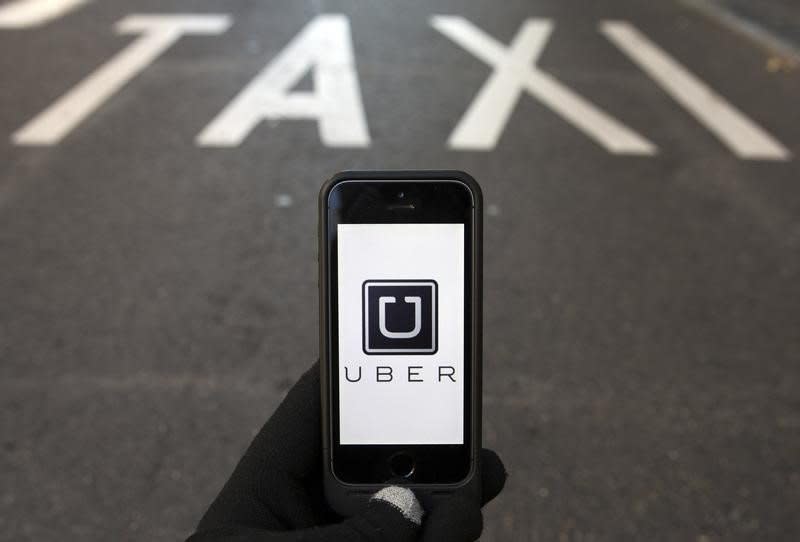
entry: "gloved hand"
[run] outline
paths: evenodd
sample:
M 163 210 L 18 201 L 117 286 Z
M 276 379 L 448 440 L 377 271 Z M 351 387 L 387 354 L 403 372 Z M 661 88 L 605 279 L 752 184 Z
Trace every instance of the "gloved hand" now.
M 506 476 L 502 462 L 491 450 L 482 450 L 483 503 L 474 502 L 468 495 L 456 493 L 445 499 L 431 513 L 425 513 L 410 489 L 393 486 L 377 492 L 361 515 L 342 520 L 331 511 L 325 502 L 322 485 L 322 469 L 319 366 L 315 364 L 298 382 L 252 442 L 227 482 L 199 523 L 197 531 L 186 542 L 256 541 L 265 542 L 391 541 L 408 542 L 416 541 L 463 542 L 476 540 L 480 535 L 483 525 L 480 506 L 495 497 L 503 488 Z

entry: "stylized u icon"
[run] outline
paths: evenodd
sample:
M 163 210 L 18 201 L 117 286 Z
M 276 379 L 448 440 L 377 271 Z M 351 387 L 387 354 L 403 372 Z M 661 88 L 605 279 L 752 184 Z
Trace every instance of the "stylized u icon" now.
M 379 303 L 379 329 L 382 335 L 391 339 L 409 339 L 415 337 L 420 333 L 421 327 L 421 315 L 422 299 L 418 296 L 408 296 L 404 297 L 404 302 L 414 304 L 414 326 L 411 331 L 403 332 L 397 332 L 389 331 L 386 326 L 386 305 L 390 303 L 396 303 L 396 298 L 393 296 L 380 296 L 378 301 Z

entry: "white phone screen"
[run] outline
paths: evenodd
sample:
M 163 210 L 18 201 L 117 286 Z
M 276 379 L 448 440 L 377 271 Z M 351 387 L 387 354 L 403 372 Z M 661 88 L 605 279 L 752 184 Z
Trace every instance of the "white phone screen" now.
M 338 250 L 338 282 L 339 444 L 464 444 L 464 259 L 464 224 L 438 224 L 341 224 L 337 226 Z

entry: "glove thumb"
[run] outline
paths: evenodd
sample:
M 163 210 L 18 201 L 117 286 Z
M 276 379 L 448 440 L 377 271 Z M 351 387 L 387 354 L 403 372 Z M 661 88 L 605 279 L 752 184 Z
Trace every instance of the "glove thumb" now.
M 374 494 L 365 508 L 357 515 L 349 518 L 338 524 L 294 532 L 297 537 L 291 540 L 307 542 L 416 542 L 419 536 L 424 512 L 417 498 L 410 489 L 396 486 L 388 486 Z
M 424 512 L 417 498 L 410 489 L 396 486 L 389 486 L 375 493 L 365 509 L 359 514 L 347 519 L 339 524 L 328 526 L 318 530 L 320 537 L 302 538 L 310 542 L 360 540 L 399 542 L 412 542 L 418 539 Z

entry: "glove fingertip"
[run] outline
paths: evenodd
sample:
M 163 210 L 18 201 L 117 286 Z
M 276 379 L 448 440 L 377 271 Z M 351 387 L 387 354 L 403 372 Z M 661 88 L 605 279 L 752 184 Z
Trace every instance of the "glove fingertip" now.
M 364 511 L 360 514 L 350 518 L 342 524 L 346 529 L 347 535 L 354 539 L 363 540 L 371 542 L 412 542 L 418 540 L 423 512 L 421 505 L 411 490 L 395 486 L 390 486 L 382 489 L 373 495 Z M 340 539 L 351 539 L 344 537 Z
M 396 486 L 388 486 L 375 493 L 370 501 L 382 501 L 387 503 L 395 508 L 407 519 L 418 526 L 421 525 L 424 511 L 419 501 L 413 492 L 407 488 Z

